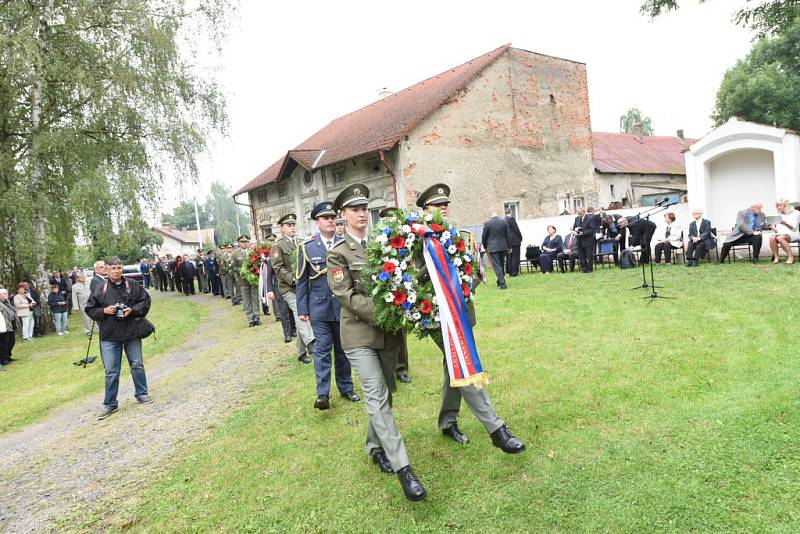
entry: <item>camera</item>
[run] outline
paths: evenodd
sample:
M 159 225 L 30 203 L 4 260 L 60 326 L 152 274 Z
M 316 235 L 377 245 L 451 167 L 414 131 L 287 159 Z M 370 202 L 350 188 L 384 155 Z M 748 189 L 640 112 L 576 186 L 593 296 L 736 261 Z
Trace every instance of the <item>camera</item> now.
M 114 305 L 116 309 L 115 318 L 118 320 L 124 320 L 125 318 L 124 310 L 126 309 L 126 305 L 122 303 L 117 303 Z

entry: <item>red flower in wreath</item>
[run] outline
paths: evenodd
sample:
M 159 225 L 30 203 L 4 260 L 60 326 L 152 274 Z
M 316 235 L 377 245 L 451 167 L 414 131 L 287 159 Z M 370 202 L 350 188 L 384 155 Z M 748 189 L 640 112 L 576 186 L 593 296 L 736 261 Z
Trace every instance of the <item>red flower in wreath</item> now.
M 390 274 L 394 273 L 396 269 L 396 265 L 394 263 L 390 262 L 385 262 L 383 266 L 384 273 L 385 272 L 386 272 Z
M 473 266 L 471 263 L 467 262 L 463 264 L 463 267 L 464 273 L 471 276 L 473 273 Z
M 471 292 L 470 288 L 466 283 L 462 284 L 462 290 L 465 298 L 467 298 L 470 296 Z
M 444 227 L 441 225 L 434 223 L 430 224 L 430 229 L 434 232 L 438 234 L 440 234 L 444 231 Z
M 401 291 L 398 290 L 393 293 L 394 299 L 394 301 L 393 301 L 395 305 L 401 305 L 406 302 L 407 298 L 407 296 L 405 292 Z
M 419 305 L 419 309 L 421 313 L 425 314 L 429 314 L 432 310 L 432 305 L 431 301 L 427 300 L 422 300 Z
M 461 239 L 463 240 L 458 240 L 456 243 L 456 250 L 461 253 L 465 252 L 466 248 L 465 240 Z
M 417 224 L 415 224 L 411 226 L 412 230 L 420 236 L 424 236 L 426 232 L 425 226 Z
M 399 249 L 405 247 L 405 239 L 401 236 L 396 236 L 391 239 L 389 243 L 390 243 L 391 247 L 395 249 Z

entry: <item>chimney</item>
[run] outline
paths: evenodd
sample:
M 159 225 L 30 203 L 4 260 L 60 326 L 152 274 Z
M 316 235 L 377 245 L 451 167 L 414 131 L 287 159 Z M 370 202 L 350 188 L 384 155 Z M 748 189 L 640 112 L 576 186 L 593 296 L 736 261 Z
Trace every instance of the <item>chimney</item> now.
M 683 129 L 679 129 L 678 131 L 677 129 L 677 136 L 681 141 L 685 140 L 684 134 L 684 130 Z
M 170 223 L 162 223 L 162 228 L 168 231 L 171 231 L 172 229 L 172 224 Z
M 637 123 L 633 125 L 633 133 L 637 140 L 641 143 L 643 143 L 643 126 L 641 123 Z
M 386 87 L 383 87 L 378 90 L 378 95 L 380 99 L 382 99 L 394 93 Z

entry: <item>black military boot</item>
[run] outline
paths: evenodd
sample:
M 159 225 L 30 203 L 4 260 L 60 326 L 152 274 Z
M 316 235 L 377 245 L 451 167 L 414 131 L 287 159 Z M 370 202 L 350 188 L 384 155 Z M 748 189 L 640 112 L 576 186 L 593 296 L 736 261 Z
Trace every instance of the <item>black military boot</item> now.
M 499 448 L 504 452 L 510 454 L 515 454 L 523 452 L 526 448 L 523 442 L 514 436 L 508 429 L 506 425 L 504 425 L 491 434 L 491 439 L 494 446 Z
M 413 502 L 421 501 L 427 496 L 427 492 L 412 469 L 410 465 L 408 465 L 397 471 L 397 474 L 401 484 L 405 497 L 409 500 Z

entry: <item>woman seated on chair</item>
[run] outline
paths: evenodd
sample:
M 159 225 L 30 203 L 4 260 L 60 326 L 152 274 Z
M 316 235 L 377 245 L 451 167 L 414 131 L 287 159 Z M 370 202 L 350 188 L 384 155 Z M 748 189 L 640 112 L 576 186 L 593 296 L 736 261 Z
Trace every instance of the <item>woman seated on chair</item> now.
M 673 212 L 669 212 L 664 215 L 664 219 L 667 225 L 664 231 L 664 236 L 655 244 L 655 263 L 660 263 L 663 252 L 667 264 L 671 264 L 672 250 L 682 249 L 682 231 L 675 222 L 676 216 Z
M 771 237 L 769 242 L 773 257 L 772 263 L 779 263 L 779 246 L 786 252 L 787 258 L 786 263 L 791 265 L 794 261 L 794 255 L 790 244 L 800 240 L 800 212 L 792 208 L 787 199 L 779 199 L 776 203 L 776 207 L 783 222 L 775 225 L 771 225 L 771 229 L 776 233 Z
M 563 249 L 563 242 L 562 237 L 556 234 L 556 228 L 551 225 L 547 227 L 548 235 L 544 240 L 542 244 L 542 251 L 539 260 L 541 272 L 547 274 L 553 272 L 553 261 L 556 257 Z

